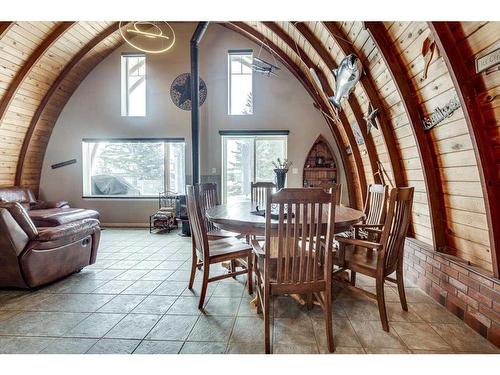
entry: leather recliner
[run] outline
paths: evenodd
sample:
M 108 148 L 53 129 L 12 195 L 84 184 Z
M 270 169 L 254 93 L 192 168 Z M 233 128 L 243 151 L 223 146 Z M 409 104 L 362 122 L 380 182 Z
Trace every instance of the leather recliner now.
M 5 188 L 0 188 L 0 202 L 19 202 L 27 212 L 36 227 L 50 227 L 57 226 L 76 221 L 89 218 L 99 219 L 99 213 L 94 210 L 75 208 L 70 207 L 67 201 L 47 202 L 37 200 L 30 189 L 21 187 L 9 187 Z
M 88 265 L 95 263 L 100 237 L 100 228 L 98 219 L 87 218 L 55 226 L 37 228 L 22 205 L 17 202 L 0 202 L 0 287 L 34 288 L 49 283 L 78 271 Z

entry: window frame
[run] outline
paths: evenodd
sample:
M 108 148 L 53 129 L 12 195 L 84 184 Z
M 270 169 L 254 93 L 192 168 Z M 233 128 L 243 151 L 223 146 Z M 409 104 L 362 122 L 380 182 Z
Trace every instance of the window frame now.
M 227 98 L 228 96 L 227 105 L 228 103 L 227 114 L 230 116 L 249 116 L 254 115 L 255 111 L 255 107 L 254 84 L 254 73 L 251 69 L 251 79 L 252 109 L 252 113 L 232 113 L 231 109 L 232 79 L 233 74 L 232 71 L 231 57 L 236 55 L 237 56 L 250 55 L 253 61 L 253 49 L 232 49 L 228 50 L 227 57 L 227 65 L 228 81 Z M 239 75 L 244 75 L 240 73 Z
M 158 194 L 146 195 L 93 195 L 91 187 L 91 169 L 89 165 L 89 161 L 85 151 L 86 143 L 163 143 L 163 191 L 170 191 L 170 171 L 167 167 L 169 160 L 169 154 L 167 146 L 178 143 L 183 144 L 184 150 L 184 161 L 183 159 L 184 168 L 183 172 L 184 176 L 184 187 L 186 182 L 186 169 L 185 165 L 186 161 L 186 143 L 184 138 L 83 138 L 82 143 L 82 199 L 107 199 L 111 200 L 115 199 L 146 200 L 154 200 L 158 199 Z M 178 194 L 185 194 L 185 192 L 181 192 Z
M 121 88 L 121 117 L 128 117 L 132 118 L 136 117 L 141 118 L 147 116 L 147 71 L 146 66 L 147 64 L 146 53 L 127 52 L 121 54 L 120 60 Z M 144 92 L 144 115 L 130 115 L 130 106 L 129 79 L 128 69 L 129 65 L 129 61 L 128 59 L 134 57 L 144 57 L 144 83 L 145 87 Z
M 232 140 L 245 138 L 248 139 L 252 139 L 252 181 L 256 182 L 255 179 L 257 174 L 256 150 L 257 140 L 275 140 L 279 139 L 284 140 L 285 146 L 284 144 L 285 153 L 284 158 L 288 158 L 288 139 L 289 131 L 273 131 L 267 132 L 247 131 L 249 132 L 241 131 L 220 131 L 221 139 L 221 182 L 222 202 L 227 205 L 227 193 L 226 189 L 227 169 L 226 155 L 227 153 L 227 141 Z

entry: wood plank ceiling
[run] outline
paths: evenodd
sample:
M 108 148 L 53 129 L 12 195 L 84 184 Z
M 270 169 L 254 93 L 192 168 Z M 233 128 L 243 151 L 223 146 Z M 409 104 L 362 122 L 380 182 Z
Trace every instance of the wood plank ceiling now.
M 499 277 L 500 205 L 499 199 L 500 135 L 498 96 L 500 71 L 475 74 L 474 59 L 499 47 L 500 24 L 493 22 L 432 23 L 412 22 L 232 22 L 222 24 L 259 44 L 264 40 L 266 45 L 303 85 L 310 95 L 316 108 L 321 111 L 338 144 L 347 176 L 350 202 L 353 206 L 362 207 L 367 184 L 380 182 L 381 175 L 390 186 L 414 186 L 416 190 L 412 221 L 411 235 L 441 251 L 457 257 Z M 115 22 L 0 22 L 0 186 L 24 185 L 38 190 L 44 153 L 54 125 L 62 109 L 74 91 L 91 70 L 122 43 Z M 338 116 L 326 99 L 335 91 L 335 80 L 332 71 L 350 53 L 358 54 L 366 72 Z M 428 132 L 423 130 L 420 119 L 456 96 L 461 102 L 462 108 Z M 425 39 L 435 40 L 438 50 L 429 66 L 427 77 L 423 79 L 425 61 L 421 51 Z M 370 104 L 380 110 L 379 127 L 368 134 L 363 118 Z M 314 68 L 321 83 L 320 88 L 310 74 L 309 68 Z M 364 141 L 358 144 L 354 133 L 358 126 Z

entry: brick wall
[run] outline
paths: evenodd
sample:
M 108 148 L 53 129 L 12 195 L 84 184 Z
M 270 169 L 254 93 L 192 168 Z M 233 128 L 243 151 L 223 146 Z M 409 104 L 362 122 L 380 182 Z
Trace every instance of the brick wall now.
M 451 256 L 433 251 L 432 247 L 417 240 L 408 238 L 406 242 L 405 253 L 405 273 L 406 277 L 433 298 L 498 347 L 500 347 L 500 281 L 484 274 Z

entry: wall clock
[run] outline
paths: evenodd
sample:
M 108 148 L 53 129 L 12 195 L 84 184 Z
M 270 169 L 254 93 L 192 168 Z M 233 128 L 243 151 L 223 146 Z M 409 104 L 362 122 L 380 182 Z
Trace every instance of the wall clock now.
M 183 110 L 190 111 L 192 107 L 191 104 L 191 77 L 190 73 L 183 73 L 174 79 L 171 86 L 170 92 L 171 98 L 174 104 L 178 107 Z M 207 87 L 204 81 L 200 78 L 200 96 L 199 98 L 200 106 L 203 104 L 207 96 Z

